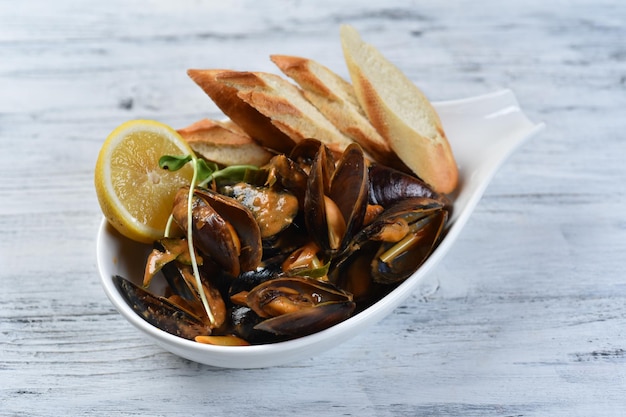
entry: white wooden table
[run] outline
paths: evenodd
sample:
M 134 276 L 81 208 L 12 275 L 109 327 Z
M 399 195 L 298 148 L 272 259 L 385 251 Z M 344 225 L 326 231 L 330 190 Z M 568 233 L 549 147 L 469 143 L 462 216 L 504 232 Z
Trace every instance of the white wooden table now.
M 525 1 L 348 1 L 109 1 L 35 0 L 22 2 L 0 2 L 0 416 L 80 415 L 186 416 L 207 415 L 312 415 L 397 416 L 412 415 L 498 416 L 626 416 L 626 217 L 626 5 L 613 0 Z M 521 148 L 500 170 L 453 250 L 408 301 L 368 332 L 319 356 L 284 366 L 254 370 L 213 369 L 172 356 L 143 337 L 114 310 L 102 290 L 96 272 L 95 239 L 101 216 L 92 183 L 96 155 L 106 135 L 123 120 L 151 117 L 180 128 L 202 117 L 220 117 L 217 109 L 185 74 L 187 67 L 217 67 L 277 71 L 267 57 L 272 53 L 308 55 L 347 76 L 338 39 L 338 24 L 350 23 L 405 71 L 433 100 L 460 98 L 510 87 L 532 120 L 545 122 L 549 128 Z

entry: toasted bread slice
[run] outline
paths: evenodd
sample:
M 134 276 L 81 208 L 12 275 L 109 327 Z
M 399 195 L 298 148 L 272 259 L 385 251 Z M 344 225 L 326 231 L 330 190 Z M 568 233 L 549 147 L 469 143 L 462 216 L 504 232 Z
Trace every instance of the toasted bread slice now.
M 399 159 L 390 146 L 372 125 L 358 102 L 351 84 L 343 78 L 325 66 L 311 59 L 301 57 L 281 55 L 270 55 L 271 60 L 279 67 L 282 72 L 294 80 L 301 88 L 305 97 L 343 133 L 351 139 L 361 145 L 365 151 L 377 161 L 389 166 L 406 168 Z
M 358 101 L 371 122 L 404 162 L 415 174 L 428 183 L 437 191 L 443 193 L 450 193 L 456 188 L 458 181 L 458 169 L 452 151 L 441 124 L 439 117 L 429 101 L 420 89 L 403 74 L 399 68 L 389 61 L 373 46 L 365 43 L 353 26 L 342 25 L 340 31 L 341 42 L 346 62 Z
M 261 146 L 232 121 L 216 121 L 208 119 L 202 119 L 182 129 L 176 130 L 187 142 L 195 153 L 222 166 L 239 165 L 249 165 L 262 166 L 270 160 L 273 154 Z
M 187 72 L 191 79 L 199 85 L 220 109 L 223 113 L 239 126 L 251 137 L 265 147 L 281 152 L 288 152 L 296 144 L 293 140 L 273 125 L 271 120 L 253 107 L 238 97 L 238 91 L 216 80 L 219 74 L 231 72 L 229 70 L 211 69 L 197 70 L 199 69 L 189 69 Z
M 237 96 L 245 102 L 270 119 L 273 125 L 292 139 L 295 143 L 307 138 L 315 138 L 327 145 L 333 152 L 342 152 L 352 141 L 338 130 L 317 108 L 306 99 L 299 88 L 285 79 L 275 74 L 262 72 L 245 72 L 231 71 L 218 74 L 216 79 L 228 87 L 237 90 Z

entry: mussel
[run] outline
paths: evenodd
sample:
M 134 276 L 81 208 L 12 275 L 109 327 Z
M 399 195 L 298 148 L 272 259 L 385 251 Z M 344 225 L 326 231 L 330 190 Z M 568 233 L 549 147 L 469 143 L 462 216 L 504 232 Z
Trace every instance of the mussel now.
M 341 271 L 348 264 L 359 261 L 366 269 L 359 272 L 360 279 L 367 277 L 377 283 L 384 284 L 395 284 L 409 277 L 428 257 L 440 241 L 448 217 L 448 213 L 443 202 L 428 197 L 417 197 L 399 201 L 384 211 L 371 223 L 362 229 L 352 240 L 346 249 L 336 260 L 336 267 Z M 363 263 L 363 257 L 370 261 Z
M 266 174 L 265 183 L 268 186 L 278 186 L 285 190 L 294 194 L 298 200 L 300 208 L 303 206 L 304 196 L 307 188 L 308 174 L 303 168 L 304 167 L 285 155 L 281 154 L 273 157 L 263 169 Z
M 255 329 L 264 331 L 279 335 L 302 336 L 317 332 L 327 328 L 348 318 L 356 306 L 350 294 L 337 288 L 331 284 L 310 278 L 302 277 L 280 277 L 263 282 L 252 289 L 246 296 L 247 306 L 251 309 L 260 317 L 264 319 L 256 325 Z
M 345 246 L 349 240 L 363 225 L 368 201 L 368 179 L 367 164 L 362 150 L 358 144 L 351 144 L 345 151 L 335 167 L 328 167 L 328 154 L 325 147 L 321 144 L 313 161 L 309 175 L 308 186 L 305 196 L 304 206 L 306 227 L 310 230 L 315 241 L 325 253 L 325 257 L 331 258 Z
M 121 276 L 114 276 L 113 280 L 120 293 L 135 312 L 145 320 L 154 326 L 174 335 L 187 339 L 194 340 L 196 336 L 205 335 L 210 335 L 212 331 L 212 327 L 210 323 L 199 316 L 164 297 L 154 295 Z
M 373 241 L 380 239 L 381 244 L 372 261 L 372 274 L 374 281 L 385 284 L 396 283 L 404 280 L 417 270 L 430 255 L 441 239 L 448 216 L 448 211 L 444 209 L 441 202 L 425 198 L 405 200 L 394 205 L 369 227 L 363 230 L 363 234 Z M 368 236 L 371 230 L 375 232 L 372 236 Z M 383 223 L 382 228 L 378 227 L 378 223 Z M 393 229 L 391 233 L 387 233 L 389 228 Z M 400 223 L 401 227 L 397 227 Z
M 242 271 L 252 270 L 258 266 L 262 258 L 260 228 L 251 212 L 236 200 L 213 191 L 196 189 L 192 199 L 192 223 L 194 242 L 199 252 L 208 256 L 221 266 L 229 275 L 236 276 Z M 183 188 L 176 195 L 172 214 L 174 219 L 182 230 L 187 231 L 188 203 L 189 189 Z

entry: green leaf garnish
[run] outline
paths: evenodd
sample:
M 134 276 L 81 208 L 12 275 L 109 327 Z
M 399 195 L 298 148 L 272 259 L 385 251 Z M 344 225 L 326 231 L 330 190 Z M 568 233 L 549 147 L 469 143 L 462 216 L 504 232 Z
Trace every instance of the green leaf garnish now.
M 198 172 L 198 185 L 202 186 L 209 182 L 213 174 L 219 170 L 219 168 L 217 164 L 213 162 L 207 162 L 202 159 L 198 159 L 196 165 Z
M 244 181 L 248 175 L 249 171 L 254 171 L 258 170 L 258 167 L 251 165 L 232 165 L 224 168 L 220 170 L 216 170 L 209 176 L 199 182 L 199 186 L 204 186 L 208 183 L 212 181 L 222 181 L 234 183 L 237 182 Z
M 171 155 L 164 155 L 158 161 L 160 168 L 172 171 L 176 171 L 180 169 L 187 163 L 194 158 L 190 155 L 183 155 L 179 156 Z
M 297 269 L 288 272 L 296 276 L 300 276 L 314 278 L 318 279 L 323 277 L 327 275 L 330 267 L 330 263 L 327 263 L 322 266 L 317 268 Z

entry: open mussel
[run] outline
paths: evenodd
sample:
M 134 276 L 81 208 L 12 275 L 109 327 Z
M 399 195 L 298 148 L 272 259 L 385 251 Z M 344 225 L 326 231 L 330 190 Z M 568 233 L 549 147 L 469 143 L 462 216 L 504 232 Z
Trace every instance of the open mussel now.
M 222 267 L 225 272 L 236 277 L 240 272 L 255 269 L 262 259 L 260 227 L 250 211 L 240 203 L 234 199 L 213 191 L 196 189 L 192 201 L 192 223 L 194 243 L 200 253 L 209 257 Z M 188 203 L 189 189 L 183 188 L 176 194 L 172 214 L 174 219 L 182 230 L 187 231 Z
M 381 237 L 381 244 L 372 262 L 372 272 L 374 281 L 385 284 L 396 283 L 404 280 L 414 273 L 430 255 L 441 239 L 448 216 L 448 211 L 444 209 L 439 201 L 426 199 L 410 199 L 396 204 L 378 221 L 386 224 L 402 225 L 399 227 L 390 226 L 393 230 L 389 239 L 385 239 L 386 235 L 385 226 L 379 235 L 375 235 L 372 239 Z M 378 225 L 374 224 L 372 229 L 376 230 Z M 367 230 L 364 234 L 369 234 Z M 404 225 L 406 221 L 406 230 Z
M 344 152 L 341 158 L 333 168 L 328 163 L 328 151 L 324 145 L 320 145 L 311 166 L 304 206 L 306 227 L 327 258 L 331 258 L 345 246 L 349 240 L 363 225 L 368 202 L 368 179 L 367 164 L 362 150 L 358 144 L 351 144 Z
M 366 212 L 368 201 L 368 167 L 361 147 L 354 143 L 346 148 L 334 171 L 330 181 L 329 197 L 337 206 L 345 222 L 345 229 L 339 245 L 339 249 L 343 248 L 351 237 L 362 228 Z
M 167 284 L 167 297 L 169 301 L 201 318 L 206 318 L 211 328 L 217 328 L 222 326 L 226 320 L 227 310 L 224 300 L 230 280 L 229 276 L 223 273 L 220 267 L 209 258 L 202 258 L 196 252 L 194 256 L 198 269 L 200 286 L 193 272 L 191 257 L 186 239 L 182 238 L 164 238 L 155 242 L 153 249 L 148 256 L 144 272 L 143 289 L 147 290 L 157 274 L 161 273 Z M 202 302 L 203 297 L 207 304 Z
M 201 288 L 199 289 L 191 265 L 176 261 L 169 264 L 162 269 L 163 275 L 168 284 L 168 289 L 175 297 L 171 297 L 181 305 L 186 307 L 194 312 L 201 317 L 207 315 L 206 308 L 208 307 L 210 313 L 209 320 L 213 328 L 218 328 L 222 326 L 226 320 L 227 308 L 224 301 L 230 279 L 228 275 L 219 273 L 214 266 L 205 264 L 199 266 Z M 202 305 L 202 296 L 199 291 L 202 291 L 204 297 L 207 302 L 207 306 Z M 209 275 L 211 279 L 207 278 Z
M 308 172 L 303 169 L 303 167 L 285 155 L 281 154 L 273 157 L 263 168 L 262 172 L 266 172 L 265 185 L 272 187 L 279 187 L 294 194 L 298 200 L 300 207 L 303 207 L 304 196 L 307 188 Z
M 399 201 L 384 211 L 371 223 L 362 229 L 352 240 L 344 252 L 337 258 L 333 279 L 341 288 L 349 289 L 356 294 L 357 299 L 365 299 L 372 296 L 372 289 L 380 285 L 397 284 L 412 275 L 428 257 L 440 241 L 449 214 L 441 201 L 429 198 L 421 197 L 407 199 Z
M 322 142 L 316 139 L 309 138 L 301 141 L 292 149 L 289 155 L 289 160 L 293 161 L 302 171 L 309 175 L 313 165 L 320 162 L 324 165 L 323 170 L 328 175 L 332 174 L 335 166 L 335 156 L 329 148 L 325 146 Z
M 350 294 L 337 288 L 331 284 L 307 277 L 281 277 L 263 282 L 252 289 L 246 296 L 246 305 L 263 319 L 254 328 L 279 335 L 302 336 L 325 329 L 348 318 L 356 306 Z

